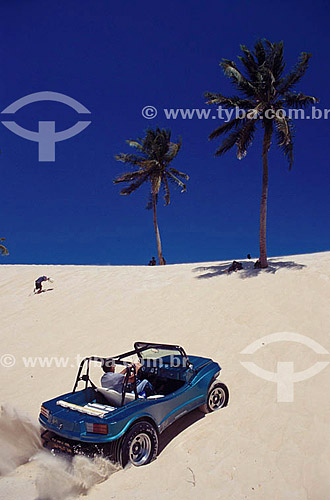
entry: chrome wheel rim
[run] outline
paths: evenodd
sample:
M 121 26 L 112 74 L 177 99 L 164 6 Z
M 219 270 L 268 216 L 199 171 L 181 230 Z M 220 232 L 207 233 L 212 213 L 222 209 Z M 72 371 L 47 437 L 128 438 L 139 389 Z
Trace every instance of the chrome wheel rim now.
M 141 433 L 136 436 L 133 440 L 130 446 L 129 451 L 129 459 L 132 464 L 136 466 L 142 465 L 147 461 L 150 456 L 152 445 L 150 437 L 145 433 Z
M 220 387 L 216 387 L 211 391 L 209 395 L 209 399 L 208 403 L 211 410 L 213 411 L 218 409 L 222 407 L 225 401 L 225 391 Z

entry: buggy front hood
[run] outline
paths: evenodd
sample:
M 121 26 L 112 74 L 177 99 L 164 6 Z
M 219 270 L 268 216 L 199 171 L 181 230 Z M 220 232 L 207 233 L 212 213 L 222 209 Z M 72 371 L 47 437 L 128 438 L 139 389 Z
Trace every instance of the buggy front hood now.
M 201 357 L 197 356 L 190 355 L 188 356 L 189 362 L 193 365 L 193 369 L 197 372 L 209 364 L 213 363 L 212 359 L 208 358 Z

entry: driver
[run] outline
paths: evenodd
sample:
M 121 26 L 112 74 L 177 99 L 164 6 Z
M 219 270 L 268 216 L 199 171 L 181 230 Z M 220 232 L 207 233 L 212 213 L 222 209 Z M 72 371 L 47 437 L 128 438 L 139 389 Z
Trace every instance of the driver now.
M 121 372 L 117 373 L 115 371 L 115 364 L 111 364 L 108 367 L 106 362 L 102 366 L 103 371 L 105 372 L 101 379 L 101 384 L 103 388 L 110 389 L 114 390 L 120 393 L 122 393 L 125 376 L 127 368 L 124 368 Z M 154 394 L 154 390 L 152 384 L 146 379 L 142 380 L 142 381 L 137 378 L 136 379 L 137 394 L 145 398 L 149 396 Z M 128 380 L 128 384 L 127 388 L 128 392 L 133 392 L 134 374 L 132 374 Z M 139 363 L 135 363 L 136 373 L 143 366 Z

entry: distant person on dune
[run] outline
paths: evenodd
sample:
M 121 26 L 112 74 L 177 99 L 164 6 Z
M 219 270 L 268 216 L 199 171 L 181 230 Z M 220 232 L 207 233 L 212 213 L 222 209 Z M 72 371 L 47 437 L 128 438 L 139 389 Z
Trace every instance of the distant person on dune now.
M 35 293 L 40 294 L 42 291 L 42 284 L 44 281 L 48 281 L 52 282 L 52 279 L 46 276 L 40 276 L 35 282 L 34 294 Z
M 151 257 L 153 258 L 150 260 L 148 265 L 150 266 L 154 266 L 156 265 L 156 261 L 155 257 Z
M 241 263 L 236 261 L 233 261 L 230 267 L 228 268 L 227 273 L 233 272 L 233 271 L 235 272 L 243 269 L 243 267 Z

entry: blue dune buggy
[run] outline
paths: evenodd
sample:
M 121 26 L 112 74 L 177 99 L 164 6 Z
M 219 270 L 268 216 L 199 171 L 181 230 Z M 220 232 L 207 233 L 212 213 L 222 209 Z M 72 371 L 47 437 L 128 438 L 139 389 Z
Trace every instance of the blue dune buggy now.
M 196 356 L 187 356 L 181 346 L 141 342 L 136 342 L 133 350 L 111 358 L 88 357 L 81 361 L 73 391 L 45 402 L 41 406 L 39 421 L 43 429 L 42 436 L 43 444 L 55 452 L 65 452 L 71 454 L 92 454 L 101 453 L 124 466 L 129 462 L 136 466 L 146 465 L 157 456 L 159 435 L 172 423 L 189 412 L 197 408 L 206 413 L 214 411 L 227 405 L 229 397 L 228 387 L 217 380 L 221 369 L 219 365 L 210 359 Z M 121 393 L 114 390 L 96 386 L 90 378 L 90 365 L 95 362 L 104 365 L 108 363 L 124 366 L 125 375 Z M 148 397 L 139 397 L 136 387 L 136 378 L 140 380 L 146 379 L 152 383 L 155 394 Z M 126 359 L 138 355 L 141 366 L 136 374 L 135 364 Z M 84 389 L 78 390 L 79 383 L 84 383 Z M 133 380 L 133 384 L 128 383 Z

